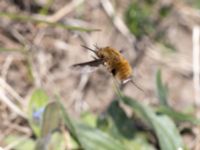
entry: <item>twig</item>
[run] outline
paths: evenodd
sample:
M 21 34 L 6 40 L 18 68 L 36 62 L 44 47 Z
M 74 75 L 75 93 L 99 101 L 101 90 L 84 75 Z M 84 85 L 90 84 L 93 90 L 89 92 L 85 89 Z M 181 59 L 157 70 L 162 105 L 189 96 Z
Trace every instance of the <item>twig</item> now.
M 21 111 L 18 107 L 19 106 L 15 106 L 17 105 L 13 103 L 6 95 L 4 90 L 0 87 L 0 100 L 4 103 L 13 111 L 20 116 L 24 118 L 28 118 L 27 117 L 24 112 Z
M 80 111 L 80 106 L 82 110 L 83 108 L 84 110 L 87 109 L 87 104 L 86 102 L 82 102 L 83 92 L 82 94 L 83 90 L 88 82 L 89 78 L 89 74 L 85 73 L 85 72 L 89 71 L 87 70 L 91 68 L 84 67 L 86 68 L 83 68 L 83 72 L 82 72 L 80 81 L 76 89 L 72 94 L 72 95 L 71 99 L 69 103 L 69 107 L 74 103 L 75 103 L 75 107 L 76 111 Z
M 31 135 L 32 133 L 31 129 L 30 128 L 26 126 L 27 127 L 23 126 L 22 126 L 16 123 L 12 123 L 7 121 L 5 123 L 4 121 L 4 126 L 9 126 L 10 130 L 18 131 L 22 133 L 27 135 Z
M 59 10 L 54 14 L 46 18 L 47 21 L 50 22 L 54 23 L 60 20 L 61 19 L 73 10 L 78 6 L 84 2 L 84 0 L 73 0 L 68 4 L 67 4 L 62 8 Z
M 13 57 L 14 56 L 8 56 L 6 59 L 4 64 L 2 68 L 3 68 L 2 71 L 1 75 L 2 73 L 2 78 L 6 80 L 6 75 L 7 77 L 8 71 L 9 70 L 11 63 L 12 65 Z
M 5 80 L 0 77 L 0 88 L 1 86 L 4 90 L 8 91 L 6 92 L 9 93 L 12 97 L 13 95 L 13 99 L 14 97 L 23 107 L 23 101 L 24 101 L 22 97 L 8 84 Z
M 200 64 L 199 66 L 200 60 L 200 28 L 199 26 L 195 26 L 193 29 L 193 75 L 194 73 L 193 80 L 194 88 L 195 100 L 194 104 L 199 107 L 200 105 Z
M 108 0 L 101 0 L 101 2 L 100 0 L 101 4 L 103 7 L 107 15 L 112 19 L 113 23 L 117 30 L 129 40 L 129 42 L 133 43 L 136 39 L 135 38 L 132 34 L 130 34 L 129 30 L 121 18 L 115 14 L 115 11 L 110 1 Z

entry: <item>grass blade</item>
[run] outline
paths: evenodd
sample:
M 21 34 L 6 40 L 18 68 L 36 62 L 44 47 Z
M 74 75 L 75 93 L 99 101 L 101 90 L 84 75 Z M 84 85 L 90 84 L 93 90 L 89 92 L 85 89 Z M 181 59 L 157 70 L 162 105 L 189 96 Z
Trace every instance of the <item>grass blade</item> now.
M 54 23 L 40 19 L 32 17 L 33 16 L 29 16 L 17 14 L 5 12 L 0 12 L 0 16 L 8 18 L 13 20 L 26 22 L 39 23 L 43 23 L 53 27 L 57 27 L 62 28 L 68 30 L 74 30 L 83 32 L 87 32 L 100 31 L 100 29 L 96 29 L 86 28 L 78 26 L 73 26 L 67 25 L 60 23 Z
M 200 119 L 196 118 L 193 116 L 189 114 L 181 113 L 183 112 L 178 112 L 168 107 L 164 107 L 166 106 L 162 107 L 162 106 L 158 108 L 157 111 L 158 113 L 162 113 L 167 115 L 174 119 L 175 121 L 184 122 L 189 122 L 195 125 L 200 125 Z
M 158 97 L 161 105 L 169 106 L 168 105 L 167 99 L 168 93 L 167 88 L 163 83 L 161 77 L 162 73 L 161 75 L 161 70 L 158 70 L 156 76 L 156 85 Z

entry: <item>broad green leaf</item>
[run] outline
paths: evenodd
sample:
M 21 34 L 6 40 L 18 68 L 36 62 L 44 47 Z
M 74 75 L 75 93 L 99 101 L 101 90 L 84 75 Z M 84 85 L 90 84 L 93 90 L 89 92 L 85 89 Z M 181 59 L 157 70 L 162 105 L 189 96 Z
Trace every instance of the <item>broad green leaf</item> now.
M 182 141 L 181 137 L 174 123 L 168 116 L 164 115 L 156 115 L 156 113 L 149 107 L 138 102 L 137 101 L 125 96 L 123 98 L 122 96 L 122 101 L 133 109 L 133 111 L 137 113 L 154 131 L 158 139 L 161 150 L 177 150 L 181 148 L 184 149 L 184 145 Z
M 53 131 L 54 131 L 58 128 L 60 119 L 60 108 L 58 103 L 56 102 L 50 102 L 45 108 L 42 119 L 42 123 L 40 131 L 40 137 L 37 142 L 35 150 L 39 150 L 48 149 L 47 147 L 49 147 L 49 143 L 51 139 Z
M 156 82 L 157 94 L 161 105 L 169 106 L 168 105 L 167 99 L 168 93 L 167 88 L 163 83 L 161 77 L 161 70 L 158 70 L 156 76 Z
M 93 113 L 89 112 L 84 112 L 86 113 L 81 114 L 81 120 L 88 125 L 93 126 L 91 127 L 96 127 L 96 122 L 97 118 Z
M 52 102 L 48 104 L 45 108 L 45 110 L 43 116 L 42 122 L 41 133 L 41 137 L 47 136 L 50 133 L 57 128 L 58 128 L 60 119 L 61 119 L 60 116 L 60 108 L 58 103 L 56 102 Z
M 118 130 L 119 134 L 124 137 L 129 139 L 132 138 L 133 138 L 134 134 L 136 131 L 135 124 L 133 119 L 128 117 L 125 112 L 120 106 L 120 105 L 119 101 L 116 100 L 112 101 L 112 102 L 108 108 L 108 115 L 112 118 L 113 122 L 113 124 L 111 128 L 113 128 L 114 125 L 116 127 L 113 129 L 118 128 L 115 130 Z
M 39 137 L 40 133 L 41 120 L 42 118 L 43 111 L 48 102 L 48 97 L 46 93 L 41 89 L 38 89 L 34 91 L 32 95 L 31 99 L 29 103 L 28 112 L 28 117 L 30 125 L 34 132 L 37 137 Z
M 32 95 L 30 103 L 30 107 L 35 108 L 33 109 L 37 109 L 43 107 L 47 104 L 48 100 L 48 96 L 45 91 L 41 89 L 38 89 L 34 91 Z
M 63 112 L 64 122 L 68 128 L 73 138 L 79 143 L 80 147 L 84 149 L 85 150 L 122 150 L 126 150 L 126 148 L 118 141 L 107 134 L 98 129 L 86 125 L 75 123 L 77 122 L 72 121 L 72 120 L 69 116 L 65 110 L 65 109 L 61 103 L 60 103 L 62 114 Z
M 124 133 L 120 133 L 121 130 L 124 130 L 120 128 L 119 130 L 119 126 L 116 123 L 114 119 L 107 113 L 104 114 L 99 116 L 101 117 L 98 118 L 97 125 L 98 129 L 99 129 L 104 132 L 105 132 L 116 139 L 121 142 L 123 142 L 123 141 L 125 138 L 123 134 Z
M 174 110 L 171 108 L 163 106 L 162 108 L 162 106 L 158 108 L 157 111 L 157 112 L 165 114 L 169 116 L 175 120 L 176 121 L 185 122 L 189 122 L 195 125 L 200 125 L 200 119 L 196 118 L 193 116 L 192 115 L 180 112 L 178 112 Z

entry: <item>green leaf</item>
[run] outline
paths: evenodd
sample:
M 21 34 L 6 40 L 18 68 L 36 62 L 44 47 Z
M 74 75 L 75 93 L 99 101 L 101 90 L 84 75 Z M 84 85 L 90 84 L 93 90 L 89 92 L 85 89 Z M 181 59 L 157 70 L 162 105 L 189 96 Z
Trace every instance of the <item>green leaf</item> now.
M 181 148 L 184 149 L 184 145 L 182 141 L 181 137 L 174 123 L 168 116 L 164 115 L 156 115 L 156 113 L 149 107 L 145 105 L 141 104 L 135 100 L 132 99 L 124 96 L 123 98 L 122 96 L 122 101 L 133 109 L 141 118 L 142 119 L 153 129 L 158 139 L 159 145 L 162 150 L 177 150 Z
M 112 102 L 108 108 L 108 113 L 112 119 L 113 121 L 113 125 L 111 128 L 113 129 L 114 127 L 113 126 L 115 126 L 120 134 L 122 136 L 129 139 L 133 138 L 134 134 L 136 131 L 135 124 L 133 119 L 128 117 L 125 112 L 120 106 L 120 105 L 119 101 L 115 100 L 113 101 Z
M 178 112 L 168 107 L 162 106 L 164 107 L 159 107 L 157 110 L 157 112 L 165 114 L 169 116 L 175 120 L 176 121 L 185 122 L 189 122 L 195 125 L 200 125 L 200 119 L 196 118 L 193 116 L 189 114 L 181 113 L 183 112 Z
M 93 113 L 89 112 L 84 112 L 86 113 L 81 114 L 81 120 L 88 125 L 93 126 L 91 127 L 96 127 L 96 122 L 97 118 Z
M 112 128 L 112 122 L 111 117 L 110 117 L 105 113 L 103 113 L 99 115 L 97 119 L 96 124 L 97 128 L 103 131 L 108 132 L 109 132 L 110 128 Z
M 60 119 L 61 119 L 60 116 L 60 108 L 58 103 L 56 102 L 52 102 L 48 104 L 45 109 L 43 116 L 41 131 L 41 137 L 47 136 L 50 133 L 57 128 L 58 128 Z
M 50 141 L 51 140 L 53 131 L 54 131 L 58 128 L 60 119 L 60 108 L 58 103 L 56 102 L 51 102 L 45 107 L 45 111 L 44 111 L 42 119 L 42 123 L 40 131 L 40 137 L 37 142 L 35 150 L 42 150 L 48 147 L 49 147 Z
M 163 83 L 161 77 L 161 70 L 158 70 L 156 76 L 156 85 L 158 97 L 161 105 L 169 106 L 168 105 L 167 99 L 168 93 L 167 88 Z
M 38 89 L 34 91 L 32 95 L 31 99 L 29 103 L 28 112 L 28 118 L 29 123 L 33 130 L 36 136 L 39 137 L 40 133 L 41 120 L 39 119 L 42 117 L 42 109 L 44 109 L 45 105 L 46 107 L 48 101 L 48 97 L 44 90 L 40 89 Z M 38 119 L 34 118 L 35 113 L 39 111 L 41 111 L 41 113 L 38 113 L 37 115 Z
M 36 108 L 40 108 L 46 105 L 48 101 L 48 96 L 45 91 L 41 89 L 38 89 L 34 91 L 31 98 L 30 107 L 38 109 Z
M 98 129 L 85 125 L 76 123 L 73 121 L 71 119 L 65 110 L 65 109 L 61 103 L 60 101 L 61 110 L 63 114 L 64 120 L 64 122 L 68 128 L 73 138 L 79 143 L 80 147 L 84 149 L 85 150 L 121 150 L 125 150 L 125 147 L 118 141 L 107 134 Z

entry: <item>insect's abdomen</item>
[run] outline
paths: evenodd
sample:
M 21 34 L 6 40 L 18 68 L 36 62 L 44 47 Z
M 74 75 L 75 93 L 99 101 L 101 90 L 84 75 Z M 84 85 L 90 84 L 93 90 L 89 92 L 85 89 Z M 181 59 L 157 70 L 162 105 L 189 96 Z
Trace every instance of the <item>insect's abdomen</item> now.
M 116 71 L 117 69 L 116 75 L 115 75 L 117 79 L 121 81 L 126 80 L 130 77 L 131 77 L 132 73 L 132 69 L 128 62 L 125 60 L 121 61 L 118 65 Z

